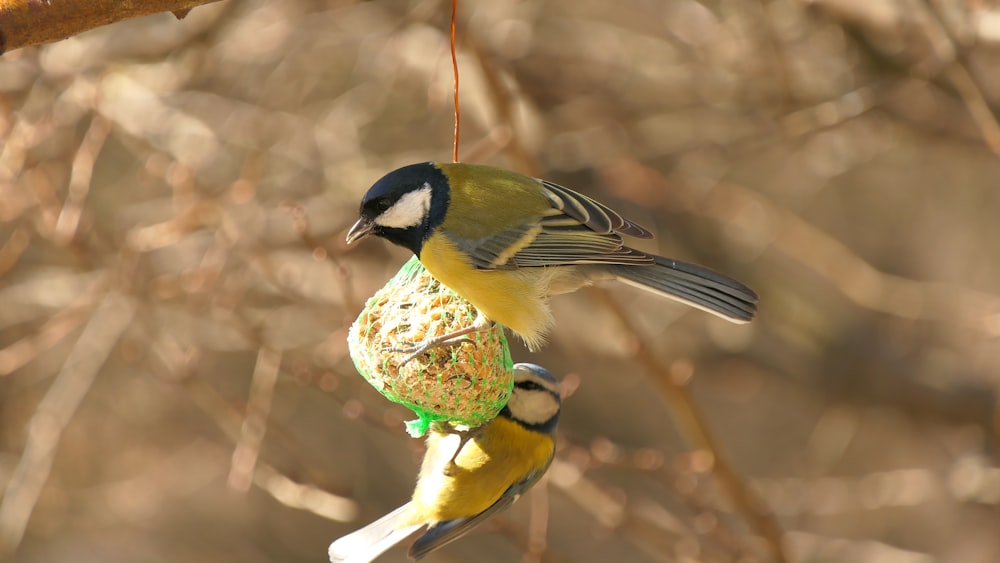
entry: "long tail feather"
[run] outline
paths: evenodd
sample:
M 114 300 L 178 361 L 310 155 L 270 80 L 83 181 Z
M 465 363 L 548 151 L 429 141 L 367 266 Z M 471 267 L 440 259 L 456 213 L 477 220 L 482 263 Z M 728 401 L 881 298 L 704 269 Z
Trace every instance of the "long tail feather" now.
M 714 314 L 736 323 L 743 323 L 752 320 L 756 312 L 758 297 L 750 288 L 727 276 L 697 265 L 657 256 L 653 266 L 644 266 L 614 265 L 606 268 L 623 282 L 660 294 Z
M 407 503 L 364 527 L 334 541 L 329 547 L 328 553 L 331 563 L 367 563 L 372 561 L 384 552 L 413 534 L 423 524 L 400 526 L 402 518 L 407 515 L 410 505 Z

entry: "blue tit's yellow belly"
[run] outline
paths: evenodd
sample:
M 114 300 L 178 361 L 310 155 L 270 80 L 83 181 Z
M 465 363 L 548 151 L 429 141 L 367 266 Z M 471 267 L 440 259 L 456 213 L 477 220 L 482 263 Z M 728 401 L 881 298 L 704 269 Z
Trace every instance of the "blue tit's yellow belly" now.
M 469 441 L 454 460 L 454 465 L 447 472 L 454 450 L 452 446 L 459 436 L 443 434 L 432 435 L 428 443 L 428 450 L 412 500 L 412 517 L 414 522 L 432 523 L 479 514 L 495 503 L 511 485 L 521 482 L 530 476 L 540 475 L 547 468 L 554 450 L 554 443 L 550 436 L 529 430 L 507 419 L 497 418 L 476 438 Z
M 456 247 L 445 235 L 438 233 L 428 238 L 421 249 L 420 261 L 435 278 L 470 301 L 484 316 L 509 328 L 519 335 L 534 350 L 542 344 L 544 335 L 552 325 L 553 319 L 546 302 L 546 295 L 549 276 L 540 268 L 513 270 L 480 270 L 472 266 L 467 256 Z

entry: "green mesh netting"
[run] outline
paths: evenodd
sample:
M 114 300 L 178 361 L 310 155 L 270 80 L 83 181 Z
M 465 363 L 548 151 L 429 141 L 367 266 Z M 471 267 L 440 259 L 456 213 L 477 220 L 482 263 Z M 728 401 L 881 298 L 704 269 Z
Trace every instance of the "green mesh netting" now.
M 426 339 L 451 333 L 474 324 L 478 312 L 469 302 L 433 278 L 414 256 L 400 270 L 386 285 L 370 298 L 349 332 L 348 343 L 351 356 L 358 371 L 385 397 L 414 411 L 419 418 L 406 423 L 408 433 L 414 437 L 424 436 L 431 424 L 440 422 L 473 428 L 492 420 L 507 403 L 513 388 L 513 365 L 502 326 L 496 325 L 488 331 L 470 334 L 468 339 L 452 345 L 432 349 L 403 364 L 409 354 L 395 351 L 421 342 Z

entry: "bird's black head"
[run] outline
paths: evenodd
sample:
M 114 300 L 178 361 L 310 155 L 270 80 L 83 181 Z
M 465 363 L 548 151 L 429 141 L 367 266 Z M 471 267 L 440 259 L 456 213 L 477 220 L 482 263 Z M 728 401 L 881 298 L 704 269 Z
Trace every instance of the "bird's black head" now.
M 374 234 L 411 250 L 419 257 L 424 240 L 430 235 L 431 230 L 442 223 L 450 198 L 448 178 L 434 163 L 420 163 L 403 167 L 388 173 L 374 184 L 365 195 L 361 203 L 360 217 L 347 233 L 347 242 L 351 243 L 369 234 Z

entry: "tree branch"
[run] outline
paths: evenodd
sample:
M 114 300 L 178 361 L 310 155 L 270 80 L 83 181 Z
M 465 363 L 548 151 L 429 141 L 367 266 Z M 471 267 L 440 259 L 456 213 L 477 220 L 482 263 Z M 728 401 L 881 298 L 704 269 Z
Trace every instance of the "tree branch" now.
M 180 20 L 194 7 L 218 1 L 214 0 L 62 0 L 55 2 L 44 0 L 0 0 L 0 54 L 19 48 L 58 41 L 97 27 L 120 21 L 163 12 L 172 12 Z

